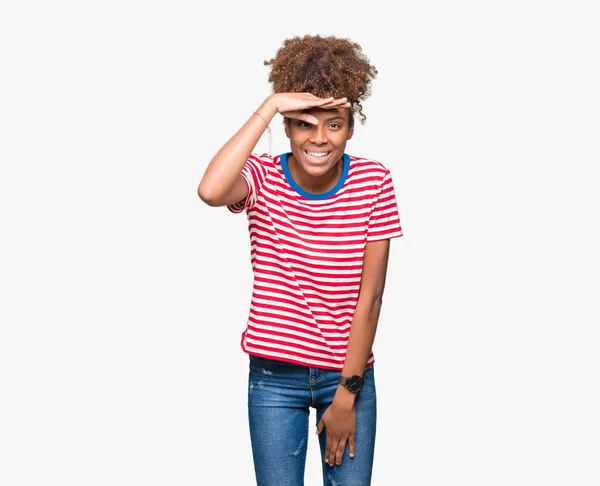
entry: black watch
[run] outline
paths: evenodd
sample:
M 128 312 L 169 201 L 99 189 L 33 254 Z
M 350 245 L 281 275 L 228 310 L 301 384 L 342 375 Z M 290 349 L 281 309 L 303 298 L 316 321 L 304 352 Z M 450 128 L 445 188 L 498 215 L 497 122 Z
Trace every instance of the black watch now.
M 363 385 L 363 378 L 358 375 L 354 375 L 348 377 L 344 376 L 340 376 L 338 383 L 346 388 L 353 393 L 358 393 L 362 389 Z

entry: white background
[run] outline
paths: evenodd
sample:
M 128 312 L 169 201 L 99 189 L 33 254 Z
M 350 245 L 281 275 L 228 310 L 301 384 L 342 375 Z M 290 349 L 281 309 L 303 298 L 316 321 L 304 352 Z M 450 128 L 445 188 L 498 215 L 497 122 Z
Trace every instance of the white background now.
M 385 298 L 374 348 L 379 410 L 373 485 L 425 486 L 600 485 L 600 417 L 598 177 L 600 120 L 599 19 L 591 1 L 409 2 L 384 5 L 380 2 L 219 2 L 204 8 L 199 1 L 3 2 L 0 12 L 0 200 L 1 204 L 0 485 L 253 485 L 254 478 L 246 411 L 247 357 L 238 346 L 249 308 L 252 280 L 245 215 L 203 205 L 195 191 L 209 161 L 270 93 L 268 60 L 288 37 L 307 34 L 335 35 L 357 41 L 379 72 L 364 108 L 368 123 L 357 126 L 346 152 L 381 160 L 392 171 L 405 237 L 393 240 Z M 310 435 L 305 484 L 321 484 L 321 460 L 316 436 Z M 274 154 L 289 149 L 279 115 L 273 120 Z M 256 149 L 268 151 L 266 135 Z

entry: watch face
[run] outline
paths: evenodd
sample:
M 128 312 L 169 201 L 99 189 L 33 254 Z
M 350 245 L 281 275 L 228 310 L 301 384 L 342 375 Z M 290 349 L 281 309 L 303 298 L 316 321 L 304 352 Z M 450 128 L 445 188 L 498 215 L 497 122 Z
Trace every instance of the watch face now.
M 360 376 L 356 375 L 353 375 L 347 379 L 346 384 L 349 390 L 353 392 L 354 393 L 356 393 L 361 390 L 361 389 L 363 385 L 363 380 Z

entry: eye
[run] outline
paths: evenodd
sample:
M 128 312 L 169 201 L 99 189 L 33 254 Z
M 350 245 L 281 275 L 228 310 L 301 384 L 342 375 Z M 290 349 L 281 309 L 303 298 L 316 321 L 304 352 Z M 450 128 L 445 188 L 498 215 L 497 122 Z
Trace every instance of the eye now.
M 342 128 L 341 127 L 340 125 L 336 123 L 332 123 L 331 125 L 334 125 L 338 127 L 338 128 Z

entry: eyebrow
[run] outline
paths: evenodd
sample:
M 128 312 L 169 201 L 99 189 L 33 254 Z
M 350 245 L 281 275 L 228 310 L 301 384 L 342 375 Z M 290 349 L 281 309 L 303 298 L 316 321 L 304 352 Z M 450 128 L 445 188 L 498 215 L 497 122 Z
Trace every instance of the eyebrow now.
M 329 122 L 333 120 L 340 119 L 344 121 L 345 121 L 345 118 L 343 116 L 339 115 L 336 116 L 332 117 L 331 117 L 325 120 L 327 122 Z M 306 123 L 308 123 L 307 121 Z

